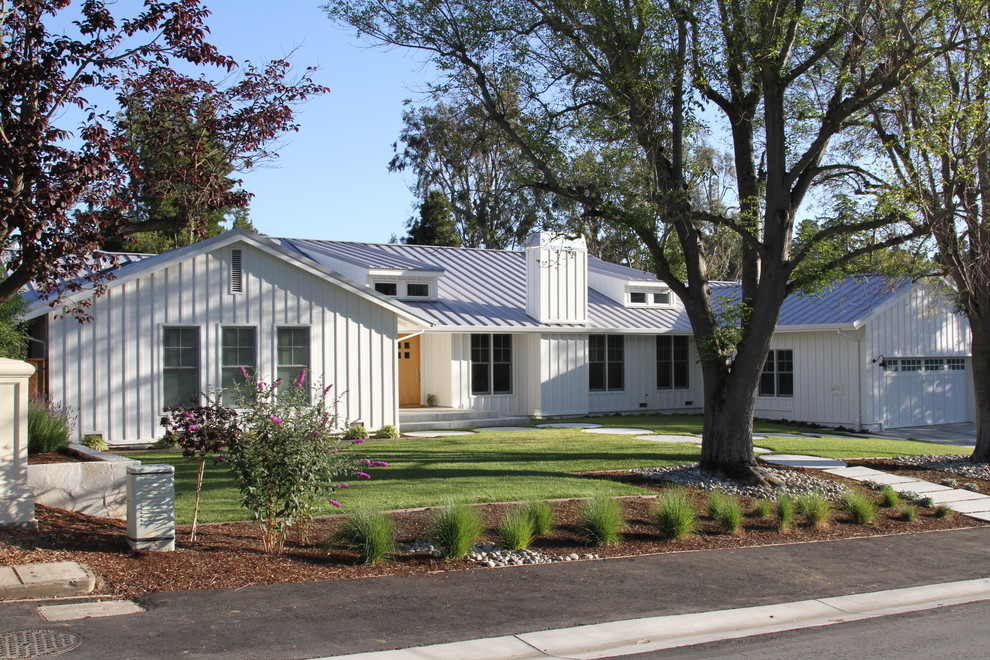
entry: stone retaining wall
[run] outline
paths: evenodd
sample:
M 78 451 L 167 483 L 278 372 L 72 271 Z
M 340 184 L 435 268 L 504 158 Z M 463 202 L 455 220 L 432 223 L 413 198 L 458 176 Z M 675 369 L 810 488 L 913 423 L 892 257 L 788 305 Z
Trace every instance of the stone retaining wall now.
M 28 465 L 28 488 L 34 492 L 36 503 L 57 508 L 71 510 L 99 517 L 125 519 L 127 514 L 126 489 L 126 469 L 128 465 L 141 463 L 139 461 L 91 449 L 73 442 L 68 449 L 72 452 L 98 459 L 94 461 Z

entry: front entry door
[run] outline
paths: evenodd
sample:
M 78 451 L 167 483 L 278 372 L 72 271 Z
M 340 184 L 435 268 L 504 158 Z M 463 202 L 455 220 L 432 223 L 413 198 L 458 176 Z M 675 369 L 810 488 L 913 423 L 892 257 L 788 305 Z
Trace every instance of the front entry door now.
M 399 406 L 417 406 L 421 404 L 420 367 L 420 335 L 398 340 L 399 390 Z

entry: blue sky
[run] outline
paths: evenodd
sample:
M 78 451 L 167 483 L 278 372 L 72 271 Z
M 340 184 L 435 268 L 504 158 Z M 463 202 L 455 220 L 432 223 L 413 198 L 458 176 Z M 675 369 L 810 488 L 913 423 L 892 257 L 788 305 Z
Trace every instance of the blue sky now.
M 319 7 L 320 0 L 289 0 L 281 2 L 246 0 L 205 0 L 213 15 L 208 19 L 215 45 L 238 60 L 258 63 L 281 57 L 296 48 L 292 61 L 299 69 L 317 65 L 316 81 L 331 88 L 330 94 L 306 102 L 297 112 L 301 130 L 287 138 L 274 165 L 244 175 L 244 187 L 255 195 L 251 205 L 251 219 L 260 232 L 275 236 L 373 242 L 387 242 L 392 233 L 402 235 L 405 220 L 415 213 L 415 201 L 407 186 L 406 175 L 388 173 L 387 166 L 402 124 L 403 100 L 421 98 L 418 92 L 430 78 L 429 69 L 406 51 L 371 49 L 358 41 L 352 32 L 336 27 Z

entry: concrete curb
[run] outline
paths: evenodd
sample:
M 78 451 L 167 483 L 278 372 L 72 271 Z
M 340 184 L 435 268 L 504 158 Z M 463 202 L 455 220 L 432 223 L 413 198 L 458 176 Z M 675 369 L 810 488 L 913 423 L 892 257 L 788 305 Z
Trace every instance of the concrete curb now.
M 588 660 L 647 652 L 803 628 L 829 625 L 990 599 L 990 579 L 984 578 L 867 593 L 728 610 L 627 620 L 607 623 L 387 651 L 331 656 L 339 660 L 452 660 L 464 658 L 479 660 L 531 660 L 553 658 Z
M 72 595 L 82 595 L 91 593 L 96 585 L 96 576 L 89 568 L 76 562 L 67 561 L 0 567 L 0 600 L 42 598 Z

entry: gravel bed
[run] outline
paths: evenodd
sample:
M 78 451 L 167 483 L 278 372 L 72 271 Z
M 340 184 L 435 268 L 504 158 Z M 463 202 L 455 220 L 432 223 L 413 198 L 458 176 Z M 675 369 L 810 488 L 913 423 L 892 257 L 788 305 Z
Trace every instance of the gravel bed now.
M 476 543 L 466 557 L 470 561 L 490 567 L 494 567 L 539 564 L 559 562 L 576 561 L 582 559 L 599 559 L 601 555 L 572 553 L 565 555 L 550 555 L 531 550 L 513 551 L 499 547 L 491 543 Z M 402 549 L 416 553 L 428 554 L 433 557 L 440 557 L 441 553 L 434 545 L 426 541 L 418 540 L 413 542 L 400 544 Z
M 990 481 L 990 464 L 972 463 L 968 456 L 958 455 L 920 455 L 918 456 L 904 456 L 887 459 L 891 462 L 900 465 L 915 467 L 924 469 L 941 471 L 953 473 L 968 477 Z
M 718 490 L 737 495 L 763 499 L 775 500 L 783 494 L 797 495 L 818 490 L 826 499 L 837 500 L 841 498 L 847 488 L 841 484 L 831 480 L 815 477 L 799 471 L 763 466 L 759 468 L 760 473 L 773 485 L 765 486 L 755 486 L 741 485 L 700 470 L 697 464 L 680 466 L 643 468 L 631 471 L 647 479 L 671 482 L 689 487 L 707 491 Z

